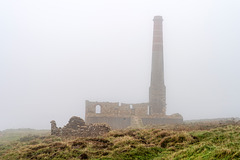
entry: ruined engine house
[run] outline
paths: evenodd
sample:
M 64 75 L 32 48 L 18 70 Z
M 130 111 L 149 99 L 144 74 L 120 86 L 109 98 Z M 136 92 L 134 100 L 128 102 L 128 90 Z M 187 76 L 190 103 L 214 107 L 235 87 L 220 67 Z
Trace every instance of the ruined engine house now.
M 163 47 L 163 43 L 162 22 L 163 20 L 161 16 L 155 16 L 153 20 L 154 21 L 153 34 L 152 57 L 151 82 L 149 89 L 149 103 L 130 104 L 114 102 L 91 102 L 87 100 L 85 106 L 85 118 L 87 124 L 96 123 L 106 123 L 110 125 L 112 129 L 121 129 L 129 127 L 138 127 L 146 125 L 163 124 L 183 123 L 183 117 L 178 113 L 171 115 L 166 115 L 166 88 L 164 82 L 164 68 Z

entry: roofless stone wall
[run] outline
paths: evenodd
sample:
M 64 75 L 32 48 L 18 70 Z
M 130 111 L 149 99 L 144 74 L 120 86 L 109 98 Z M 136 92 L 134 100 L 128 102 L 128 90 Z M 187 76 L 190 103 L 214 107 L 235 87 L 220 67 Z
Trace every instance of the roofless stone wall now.
M 129 104 L 125 103 L 113 102 L 91 102 L 87 100 L 86 103 L 86 117 L 91 116 L 105 115 L 106 116 L 115 116 L 113 117 L 119 116 L 124 117 L 128 117 L 132 115 L 139 116 L 145 116 L 149 115 L 149 107 L 148 103 Z
M 106 124 L 94 124 L 86 125 L 84 121 L 84 120 L 79 117 L 73 116 L 69 121 L 67 125 L 62 128 L 61 127 L 57 127 L 56 123 L 54 120 L 50 122 L 51 124 L 51 135 L 61 136 L 66 137 L 72 137 L 70 136 L 77 137 L 94 137 L 102 135 L 110 131 L 110 127 Z

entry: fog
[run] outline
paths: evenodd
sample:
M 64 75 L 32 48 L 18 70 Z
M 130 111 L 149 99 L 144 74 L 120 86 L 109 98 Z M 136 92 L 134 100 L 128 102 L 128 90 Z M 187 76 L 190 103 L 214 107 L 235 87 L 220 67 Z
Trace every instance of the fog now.
M 23 128 L 50 129 L 50 121 L 55 120 L 60 127 L 66 124 L 69 118 L 74 115 L 84 118 L 85 110 L 85 100 L 133 103 L 148 102 L 148 90 L 150 85 L 153 21 L 154 15 L 161 15 L 163 19 L 165 78 L 165 83 L 167 91 L 167 114 L 179 113 L 183 115 L 184 120 L 213 118 L 234 117 L 240 117 L 240 62 L 240 1 L 236 0 L 180 0 L 151 0 L 147 1 L 137 0 L 128 1 L 124 0 L 92 0 L 88 1 L 76 0 L 66 1 L 60 0 L 42 1 L 22 0 L 1 0 L 0 6 L 0 130 L 11 128 Z

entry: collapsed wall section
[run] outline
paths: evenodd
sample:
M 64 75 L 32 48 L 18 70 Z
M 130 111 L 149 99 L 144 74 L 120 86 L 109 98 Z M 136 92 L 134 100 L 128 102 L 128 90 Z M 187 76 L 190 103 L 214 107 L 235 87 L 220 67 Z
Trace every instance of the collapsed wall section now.
M 51 124 L 51 135 L 66 137 L 94 137 L 102 135 L 110 131 L 110 127 L 106 124 L 94 124 L 86 125 L 84 121 L 84 120 L 79 117 L 73 116 L 69 121 L 67 125 L 65 125 L 62 129 L 61 127 L 57 127 L 56 123 L 54 120 L 50 122 Z

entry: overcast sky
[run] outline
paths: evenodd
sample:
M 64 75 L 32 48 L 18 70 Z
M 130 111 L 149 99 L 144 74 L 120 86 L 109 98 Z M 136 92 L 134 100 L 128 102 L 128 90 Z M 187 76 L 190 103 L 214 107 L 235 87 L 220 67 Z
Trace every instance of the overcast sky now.
M 39 1 L 27 0 L 0 0 L 0 130 L 11 128 L 41 128 L 50 129 L 50 121 L 55 120 L 60 127 L 66 124 L 71 116 L 75 115 L 84 118 L 85 110 L 85 100 L 130 103 L 148 102 L 148 90 L 150 85 L 152 37 L 153 27 L 153 16 L 158 15 L 163 16 L 163 29 L 165 72 L 165 83 L 167 91 L 167 114 L 179 113 L 183 115 L 184 119 L 197 119 L 231 117 L 240 117 L 240 0 L 234 0 L 119 0 L 91 0 L 87 1 L 79 0 L 64 1 L 60 0 L 43 0 Z

